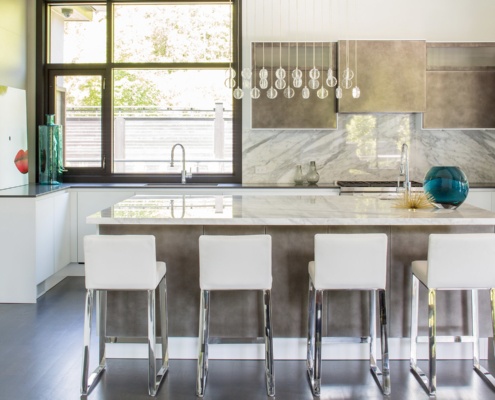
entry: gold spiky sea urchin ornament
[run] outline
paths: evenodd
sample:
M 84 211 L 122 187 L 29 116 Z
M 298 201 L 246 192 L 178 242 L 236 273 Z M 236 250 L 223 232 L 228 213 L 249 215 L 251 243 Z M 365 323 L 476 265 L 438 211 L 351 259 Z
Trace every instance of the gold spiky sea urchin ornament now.
M 401 197 L 394 202 L 393 206 L 394 208 L 407 209 L 411 210 L 432 208 L 434 207 L 433 202 L 432 196 L 428 193 L 419 192 L 413 193 L 409 191 L 405 191 Z

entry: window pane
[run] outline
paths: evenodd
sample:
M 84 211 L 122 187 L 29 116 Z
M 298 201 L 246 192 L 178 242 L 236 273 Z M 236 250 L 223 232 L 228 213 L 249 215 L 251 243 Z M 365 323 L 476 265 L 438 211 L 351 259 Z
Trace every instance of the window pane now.
M 225 70 L 115 70 L 114 78 L 114 173 L 178 173 L 182 168 L 182 155 L 180 151 L 175 154 L 175 160 L 180 160 L 174 167 L 170 167 L 171 150 L 174 144 L 181 143 L 186 148 L 186 171 L 192 170 L 193 174 L 212 173 L 232 173 L 233 132 L 232 127 L 232 92 L 224 86 Z
M 115 5 L 114 10 L 114 56 L 115 62 L 229 62 L 231 57 L 231 37 L 230 33 L 231 19 L 231 4 L 180 4 L 158 5 Z
M 106 61 L 106 7 L 103 5 L 78 5 L 73 4 L 69 5 L 53 5 L 49 8 L 50 12 L 50 46 L 49 63 L 101 63 Z
M 102 91 L 102 76 L 56 76 L 56 123 L 63 125 L 64 133 L 64 164 L 65 168 L 102 167 L 101 107 Z

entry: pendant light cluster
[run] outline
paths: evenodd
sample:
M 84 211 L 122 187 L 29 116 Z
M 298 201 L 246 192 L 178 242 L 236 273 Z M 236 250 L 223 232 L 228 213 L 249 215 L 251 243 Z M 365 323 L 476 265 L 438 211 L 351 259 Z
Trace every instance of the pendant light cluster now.
M 279 13 L 280 19 L 279 42 L 265 42 L 253 44 L 253 61 L 254 71 L 247 67 L 242 70 L 236 86 L 236 72 L 230 63 L 225 82 L 226 87 L 233 89 L 233 98 L 242 99 L 246 94 L 254 100 L 264 96 L 272 100 L 278 97 L 280 92 L 285 98 L 290 99 L 300 96 L 305 100 L 310 98 L 315 94 L 318 99 L 326 99 L 330 92 L 328 88 L 335 89 L 335 96 L 338 100 L 343 97 L 343 89 L 351 89 L 352 97 L 356 99 L 360 97 L 361 92 L 358 86 L 357 41 L 354 41 L 354 70 L 350 65 L 350 56 L 351 50 L 349 40 L 345 40 L 345 53 L 344 68 L 341 70 L 341 61 L 338 57 L 338 71 L 342 71 L 339 77 L 333 66 L 334 58 L 332 42 L 311 42 L 285 42 L 287 49 L 286 60 L 283 60 L 283 53 L 281 8 L 282 4 L 279 0 Z M 237 47 L 239 50 L 241 34 L 239 28 L 237 34 Z M 328 65 L 325 65 L 325 49 L 328 45 Z M 240 7 L 237 6 L 237 15 L 240 27 Z M 290 58 L 295 46 L 295 62 Z M 237 65 L 240 69 L 240 56 L 238 52 L 237 57 Z M 302 64 L 299 57 L 300 50 L 304 55 Z M 321 48 L 321 57 L 317 56 L 317 48 Z M 269 65 L 265 65 L 265 56 L 269 57 Z M 308 46 L 311 52 L 311 58 L 308 62 Z M 274 14 L 273 5 L 276 0 L 272 0 L 272 18 Z M 290 6 L 287 11 L 290 25 Z M 257 20 L 255 4 L 254 13 L 254 19 Z M 297 21 L 297 34 L 299 34 L 299 21 Z M 314 7 L 313 12 L 314 19 L 316 16 L 316 11 Z M 261 47 L 261 61 L 258 51 Z M 297 9 L 299 11 L 299 0 L 297 0 Z M 232 45 L 232 25 L 230 41 Z M 257 68 L 259 60 L 262 68 Z M 348 9 L 346 9 L 347 19 L 348 21 Z M 311 68 L 307 70 L 309 61 Z M 273 36 L 273 23 L 272 25 L 272 38 Z M 278 50 L 278 55 L 273 51 Z

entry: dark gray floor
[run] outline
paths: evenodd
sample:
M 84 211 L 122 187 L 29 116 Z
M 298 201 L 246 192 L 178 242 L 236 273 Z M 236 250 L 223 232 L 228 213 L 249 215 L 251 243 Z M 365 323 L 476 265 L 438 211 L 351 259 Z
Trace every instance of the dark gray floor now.
M 83 322 L 84 278 L 67 278 L 41 298 L 36 305 L 0 304 L 0 400 L 67 400 L 79 398 L 79 386 Z M 369 374 L 366 361 L 328 361 L 323 363 L 323 386 L 321 399 L 389 399 L 412 400 L 428 398 L 409 371 L 408 361 L 392 361 L 392 396 L 383 397 Z M 205 400 L 244 400 L 267 399 L 264 389 L 263 365 L 262 361 L 223 361 L 211 360 Z M 147 360 L 109 360 L 107 369 L 98 385 L 87 399 L 98 400 L 127 400 L 149 399 L 147 392 Z M 495 395 L 473 371 L 469 361 L 439 361 L 438 366 L 438 399 L 449 399 L 476 400 L 495 399 Z M 306 378 L 304 361 L 277 361 L 275 365 L 277 399 L 290 400 L 313 400 Z M 169 373 L 156 398 L 171 400 L 195 399 L 195 380 L 196 360 L 171 360 Z

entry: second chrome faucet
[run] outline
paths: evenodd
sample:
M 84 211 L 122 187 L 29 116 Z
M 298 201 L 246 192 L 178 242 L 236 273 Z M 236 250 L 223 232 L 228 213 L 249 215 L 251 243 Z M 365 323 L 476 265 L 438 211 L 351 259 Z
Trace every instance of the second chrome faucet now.
M 171 159 L 170 166 L 174 168 L 174 151 L 177 146 L 181 147 L 182 151 L 182 165 L 181 178 L 181 182 L 182 184 L 186 184 L 186 178 L 191 178 L 192 176 L 192 172 L 188 173 L 186 171 L 186 162 L 185 149 L 183 145 L 179 143 L 177 143 L 172 147 L 171 154 Z
M 404 175 L 404 179 L 403 186 L 405 191 L 409 193 L 411 190 L 411 185 L 409 173 L 409 161 L 408 146 L 405 142 L 404 144 L 403 142 L 401 152 L 401 156 L 398 181 L 398 186 L 399 188 L 400 177 Z

